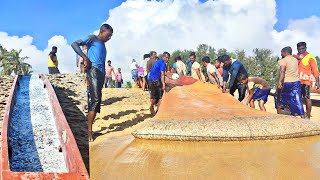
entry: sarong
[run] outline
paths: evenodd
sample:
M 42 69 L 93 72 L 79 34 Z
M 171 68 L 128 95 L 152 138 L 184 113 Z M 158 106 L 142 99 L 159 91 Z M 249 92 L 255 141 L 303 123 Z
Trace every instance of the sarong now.
M 283 109 L 283 110 L 288 108 L 290 111 L 292 116 L 293 115 L 304 115 L 304 111 L 303 106 L 301 94 L 301 87 L 300 81 L 295 81 L 297 82 L 285 82 L 283 86 L 282 90 L 276 92 L 275 97 L 274 95 L 275 101 L 275 107 L 278 108 Z

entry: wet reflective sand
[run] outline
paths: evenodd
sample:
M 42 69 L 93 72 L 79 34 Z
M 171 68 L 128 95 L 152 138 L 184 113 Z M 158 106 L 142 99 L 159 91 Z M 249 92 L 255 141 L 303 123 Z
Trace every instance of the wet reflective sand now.
M 130 134 L 150 120 L 148 109 L 149 102 L 148 97 L 148 92 L 143 92 L 135 90 L 127 89 L 116 90 L 104 89 L 103 98 L 108 100 L 103 105 L 97 121 L 94 123 L 93 128 L 97 135 L 95 141 L 90 143 L 90 171 L 91 179 L 97 180 L 104 179 L 260 179 L 320 179 L 320 136 L 281 140 L 232 142 L 190 142 L 170 141 L 148 140 L 134 139 Z M 320 94 L 312 94 L 314 99 L 311 122 L 320 122 Z M 266 106 L 268 112 L 275 113 L 273 97 L 269 96 Z M 164 101 L 161 108 L 166 108 Z M 175 115 L 172 112 L 169 116 Z M 176 91 L 171 91 L 168 95 Z M 178 92 L 177 96 L 182 94 Z M 255 113 L 262 113 L 258 111 Z
M 132 136 L 124 136 L 110 139 L 104 142 L 90 148 L 91 174 L 92 179 L 151 179 L 149 178 L 163 179 L 222 179 L 320 179 L 320 136 L 284 140 L 264 141 L 230 142 L 194 142 L 160 141 L 134 139 Z

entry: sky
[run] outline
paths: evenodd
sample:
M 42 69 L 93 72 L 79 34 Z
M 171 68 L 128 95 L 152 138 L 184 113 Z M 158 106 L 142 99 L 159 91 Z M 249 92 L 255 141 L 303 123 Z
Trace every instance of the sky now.
M 225 48 L 231 51 L 237 49 L 243 49 L 250 53 L 253 48 L 268 48 L 278 55 L 281 48 L 288 45 L 294 48 L 297 42 L 305 40 L 308 44 L 308 50 L 316 55 L 320 55 L 319 49 L 320 33 L 320 1 L 314 0 L 299 1 L 295 0 L 220 0 L 213 1 L 209 0 L 165 0 L 161 1 L 149 0 L 97 0 L 93 1 L 71 0 L 42 1 L 38 0 L 28 1 L 19 0 L 15 1 L 9 0 L 1 0 L 1 7 L 0 16 L 0 44 L 8 49 L 22 49 L 22 55 L 30 58 L 26 61 L 33 66 L 34 73 L 47 73 L 47 56 L 52 46 L 58 46 L 59 71 L 66 73 L 72 73 L 76 71 L 75 62 L 75 54 L 69 45 L 76 40 L 85 38 L 88 34 L 96 33 L 102 23 L 108 23 L 114 27 L 114 34 L 112 38 L 106 45 L 108 53 L 107 58 L 112 60 L 112 64 L 116 67 L 121 67 L 126 80 L 130 79 L 129 65 L 133 57 L 140 60 L 143 54 L 155 50 L 160 53 L 177 49 L 195 49 L 198 44 L 205 43 L 217 48 Z

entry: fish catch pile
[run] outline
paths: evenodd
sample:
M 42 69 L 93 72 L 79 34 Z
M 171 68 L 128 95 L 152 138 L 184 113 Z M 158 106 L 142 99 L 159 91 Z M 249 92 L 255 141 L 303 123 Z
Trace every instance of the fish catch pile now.
M 31 76 L 22 76 L 19 86 L 16 91 L 16 98 L 9 124 L 9 145 L 10 167 L 11 171 L 24 172 L 67 172 L 67 169 L 63 154 L 59 149 L 60 142 L 58 136 L 50 102 L 48 94 L 41 79 L 36 75 Z

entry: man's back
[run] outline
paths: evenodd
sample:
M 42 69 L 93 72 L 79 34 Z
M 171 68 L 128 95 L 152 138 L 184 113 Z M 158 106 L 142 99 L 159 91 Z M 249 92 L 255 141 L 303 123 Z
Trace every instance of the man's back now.
M 294 82 L 299 81 L 298 68 L 298 60 L 292 56 L 290 55 L 289 55 L 284 58 L 280 60 L 278 62 L 280 66 L 285 66 L 286 68 L 284 82 Z

